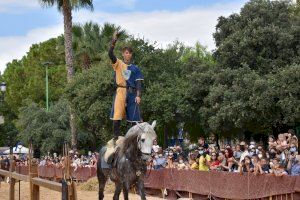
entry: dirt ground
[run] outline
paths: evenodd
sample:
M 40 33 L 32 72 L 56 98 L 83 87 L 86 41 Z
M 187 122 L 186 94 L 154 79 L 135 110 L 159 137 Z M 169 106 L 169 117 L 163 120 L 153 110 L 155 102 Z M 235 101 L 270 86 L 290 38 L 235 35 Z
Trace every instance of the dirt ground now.
M 61 199 L 61 193 L 54 191 L 49 190 L 45 188 L 40 187 L 40 199 L 43 200 L 57 200 Z M 77 187 L 77 190 L 78 200 L 97 200 L 98 198 L 98 192 L 96 191 L 84 191 L 79 188 L 81 187 Z M 28 200 L 30 199 L 29 194 L 29 183 L 21 182 L 21 196 L 20 200 Z M 0 193 L 0 200 L 8 200 L 9 188 L 9 184 L 1 182 Z M 19 200 L 19 183 L 16 183 L 15 188 L 15 200 Z M 112 192 L 107 191 L 106 193 L 105 191 L 105 199 L 111 200 L 113 196 Z M 130 194 L 129 199 L 132 200 L 139 200 L 140 198 L 139 196 L 134 194 Z M 148 200 L 156 200 L 161 198 L 153 197 L 147 197 Z M 121 198 L 119 199 L 123 199 L 123 195 L 122 192 L 120 196 Z

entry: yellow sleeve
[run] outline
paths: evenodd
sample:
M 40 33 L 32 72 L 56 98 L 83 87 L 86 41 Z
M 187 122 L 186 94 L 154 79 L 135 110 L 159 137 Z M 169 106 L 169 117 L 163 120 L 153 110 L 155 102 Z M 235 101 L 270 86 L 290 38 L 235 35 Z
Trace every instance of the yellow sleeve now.
M 119 69 L 121 62 L 121 60 L 119 60 L 118 57 L 116 63 L 112 64 L 112 66 L 115 72 L 117 69 L 118 67 Z
M 207 161 L 211 161 L 211 158 L 208 154 L 206 157 Z

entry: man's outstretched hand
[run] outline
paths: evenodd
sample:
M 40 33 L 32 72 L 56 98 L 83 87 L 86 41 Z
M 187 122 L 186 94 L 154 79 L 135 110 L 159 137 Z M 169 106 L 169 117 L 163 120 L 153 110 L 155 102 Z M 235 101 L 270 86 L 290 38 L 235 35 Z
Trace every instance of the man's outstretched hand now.
M 115 46 L 116 42 L 121 34 L 122 33 L 118 30 L 115 30 L 113 34 L 112 41 L 112 45 Z

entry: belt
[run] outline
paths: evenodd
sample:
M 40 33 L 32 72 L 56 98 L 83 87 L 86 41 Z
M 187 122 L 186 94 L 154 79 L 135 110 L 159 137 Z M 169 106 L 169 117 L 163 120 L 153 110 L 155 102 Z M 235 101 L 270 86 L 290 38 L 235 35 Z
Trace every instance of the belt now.
M 135 92 L 136 92 L 136 88 L 129 86 L 116 85 L 118 86 L 116 87 L 125 88 L 126 88 L 128 92 L 132 93 Z

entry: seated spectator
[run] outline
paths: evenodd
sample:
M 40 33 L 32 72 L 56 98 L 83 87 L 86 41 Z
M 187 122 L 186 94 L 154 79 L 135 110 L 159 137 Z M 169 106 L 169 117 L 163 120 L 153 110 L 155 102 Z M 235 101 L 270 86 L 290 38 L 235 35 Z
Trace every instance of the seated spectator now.
M 249 152 L 246 144 L 243 140 L 240 144 L 240 149 L 242 153 L 240 158 L 240 162 L 244 160 L 245 157 L 249 155 Z
M 168 154 L 171 158 L 172 156 L 173 161 L 176 160 L 177 160 L 177 154 L 174 154 L 174 153 L 173 149 L 170 149 Z
M 269 159 L 273 159 L 276 158 L 277 152 L 275 148 L 271 148 L 269 151 Z
M 211 154 L 211 157 L 210 170 L 216 170 L 220 171 L 221 169 L 220 165 L 220 161 L 218 159 L 218 154 L 214 152 L 214 153 Z
M 236 160 L 239 161 L 241 157 L 242 151 L 241 153 L 240 145 L 236 145 L 233 155 Z
M 202 148 L 204 147 L 200 148 L 199 155 L 200 153 L 199 164 L 199 170 L 202 171 L 208 171 L 209 169 L 211 158 L 207 153 L 208 152 L 205 152 Z
M 289 142 L 290 150 L 291 152 L 295 152 L 298 151 L 298 138 L 296 136 L 292 136 Z
M 160 151 L 159 154 L 156 154 L 154 159 L 153 161 L 154 169 L 156 170 L 164 168 L 166 165 L 166 160 L 162 153 Z
M 289 174 L 285 171 L 285 170 L 283 165 L 281 163 L 280 165 L 280 160 L 278 159 L 273 159 L 272 173 L 276 175 L 274 176 L 281 176 Z
M 285 138 L 284 134 L 279 134 L 278 137 L 276 149 L 279 151 L 282 151 L 286 149 L 288 145 L 287 144 L 286 138 Z
M 227 166 L 227 161 L 223 152 L 219 152 L 218 156 L 218 160 L 220 164 L 219 167 L 220 167 L 219 170 L 222 171 L 227 170 L 223 167 L 226 166 Z
M 285 149 L 282 153 L 281 151 L 280 158 L 280 164 L 283 164 L 281 165 L 286 166 L 288 162 L 289 156 L 290 158 L 290 153 L 289 149 Z
M 262 158 L 260 162 L 261 168 L 264 174 L 269 174 L 270 172 L 270 165 L 268 164 L 268 160 L 266 158 Z
M 264 173 L 261 166 L 260 161 L 260 160 L 257 155 L 253 155 L 255 156 L 252 156 L 252 162 L 254 167 L 254 171 L 253 171 L 255 175 L 259 174 L 263 174 Z
M 209 144 L 205 143 L 205 139 L 203 137 L 199 137 L 198 140 L 198 148 L 202 147 L 202 149 L 206 151 L 208 149 L 208 145 Z
M 276 148 L 277 144 L 276 140 L 275 142 L 275 137 L 272 135 L 270 135 L 268 139 L 268 148 L 269 150 L 273 148 Z
M 174 161 L 173 162 L 173 157 L 169 155 L 168 157 L 167 155 L 166 168 L 175 168 Z
M 178 161 L 177 169 L 181 170 L 184 169 L 188 169 L 188 167 L 184 161 L 183 156 L 179 156 Z
M 254 165 L 252 164 L 250 156 L 245 156 L 244 160 L 243 160 L 240 162 L 238 171 L 241 173 L 248 172 L 253 172 L 254 170 Z
M 153 152 L 157 153 L 160 147 L 159 146 L 157 142 L 157 139 L 154 139 L 152 149 Z
M 233 171 L 232 166 L 233 168 L 234 163 L 233 152 L 230 146 L 228 146 L 227 148 L 226 146 L 225 153 L 226 163 L 221 165 L 225 171 Z
M 300 175 L 300 155 L 296 155 L 294 152 L 293 154 L 291 154 L 288 162 L 287 169 L 288 170 L 290 175 L 293 176 L 295 176 Z
M 196 170 L 197 169 L 198 171 L 199 167 L 198 163 L 196 159 L 197 157 L 193 154 L 191 154 L 189 159 L 189 163 L 190 169 L 192 169 Z

